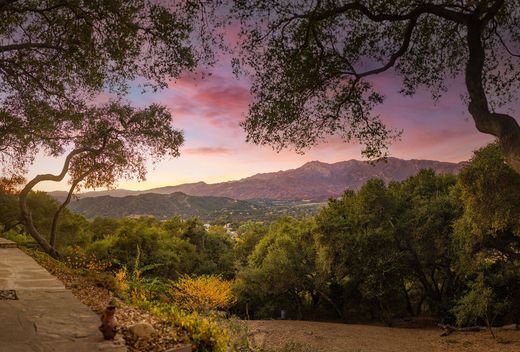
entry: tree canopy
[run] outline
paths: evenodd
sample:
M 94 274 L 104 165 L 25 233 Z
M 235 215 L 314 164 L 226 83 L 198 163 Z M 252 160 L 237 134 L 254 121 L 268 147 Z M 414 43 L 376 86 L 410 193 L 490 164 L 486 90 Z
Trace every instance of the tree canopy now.
M 241 65 L 252 72 L 252 102 L 244 125 L 250 141 L 261 144 L 269 144 L 279 148 L 290 146 L 300 149 L 313 145 L 329 134 L 337 133 L 347 141 L 358 140 L 364 147 L 363 153 L 370 158 L 385 156 L 387 144 L 399 134 L 387 128 L 377 115 L 373 114 L 372 109 L 385 100 L 371 80 L 373 76 L 389 71 L 396 73 L 402 80 L 401 94 L 413 95 L 420 86 L 429 88 L 435 99 L 446 92 L 453 78 L 464 78 L 467 91 L 465 102 L 478 130 L 497 137 L 506 160 L 516 171 L 520 173 L 520 127 L 512 116 L 499 111 L 516 96 L 519 90 L 520 30 L 520 3 L 516 0 L 453 1 L 449 0 L 422 2 L 398 1 L 257 0 L 249 1 L 235 0 L 231 10 L 233 18 L 239 20 L 241 25 Z
M 55 254 L 56 230 L 60 216 L 75 191 L 82 187 L 110 187 L 120 178 L 145 178 L 145 160 L 179 156 L 179 148 L 183 141 L 182 133 L 172 127 L 172 117 L 164 107 L 153 105 L 143 108 L 134 108 L 122 100 L 132 83 L 144 89 L 160 89 L 179 76 L 183 71 L 192 70 L 199 62 L 210 63 L 213 57 L 206 46 L 206 38 L 197 14 L 197 5 L 185 0 L 169 4 L 146 0 L 128 1 L 43 1 L 22 0 L 18 1 L 0 1 L 0 143 L 1 180 L 2 188 L 13 189 L 13 185 L 23 183 L 20 178 L 37 153 L 41 152 L 56 158 L 67 153 L 61 173 L 38 175 L 27 183 L 20 193 L 21 217 L 29 232 L 47 252 Z M 49 244 L 34 225 L 27 199 L 32 188 L 42 181 L 60 181 L 69 176 L 70 190 L 67 198 L 54 215 Z
M 0 1 L 0 158 L 5 174 L 17 174 L 24 170 L 38 151 L 44 151 L 52 155 L 59 155 L 63 150 L 63 142 L 70 136 L 62 134 L 71 124 L 78 123 L 78 110 L 94 103 L 104 94 L 124 95 L 131 80 L 140 79 L 143 84 L 156 89 L 164 86 L 183 71 L 192 69 L 199 61 L 211 61 L 209 52 L 192 45 L 197 26 L 193 13 L 195 7 L 183 1 L 168 5 L 146 0 L 128 1 L 71 1 L 67 0 L 45 1 L 19 0 L 15 1 Z
M 118 103 L 110 103 L 100 107 L 93 107 L 77 112 L 75 116 L 63 130 L 59 131 L 61 143 L 58 145 L 61 151 L 71 150 L 65 159 L 63 167 L 59 174 L 44 174 L 36 176 L 26 184 L 20 193 L 21 216 L 30 233 L 46 251 L 53 252 L 55 248 L 57 223 L 61 213 L 71 200 L 72 194 L 80 188 L 110 187 L 121 178 L 136 178 L 143 179 L 146 173 L 145 161 L 150 158 L 156 161 L 167 156 L 175 157 L 179 155 L 179 148 L 183 141 L 183 134 L 171 126 L 171 114 L 163 107 L 155 105 L 140 109 Z M 50 243 L 49 244 L 32 223 L 31 211 L 27 204 L 27 195 L 41 181 L 61 181 L 68 174 L 70 178 L 70 188 L 67 198 L 55 213 L 51 231 Z

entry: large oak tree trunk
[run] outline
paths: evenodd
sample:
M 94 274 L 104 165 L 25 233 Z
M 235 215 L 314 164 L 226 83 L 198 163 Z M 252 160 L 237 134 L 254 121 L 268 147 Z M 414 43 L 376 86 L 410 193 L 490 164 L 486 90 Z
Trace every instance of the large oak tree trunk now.
M 78 184 L 87 176 L 95 170 L 92 168 L 82 174 L 76 179 L 72 183 L 68 193 L 67 197 L 63 203 L 59 207 L 55 213 L 53 219 L 51 227 L 50 236 L 50 245 L 54 248 L 56 247 L 57 233 L 58 223 L 62 214 L 66 207 L 70 202 L 72 198 L 74 192 Z
M 469 58 L 466 65 L 465 80 L 470 100 L 468 109 L 474 120 L 477 129 L 481 132 L 492 135 L 496 137 L 504 155 L 506 161 L 516 172 L 520 174 L 520 127 L 515 119 L 510 115 L 493 112 L 490 110 L 485 90 L 483 84 L 483 74 L 485 58 L 485 50 L 482 43 L 482 33 L 485 22 L 476 17 L 468 23 L 467 30 L 467 40 L 469 51 Z

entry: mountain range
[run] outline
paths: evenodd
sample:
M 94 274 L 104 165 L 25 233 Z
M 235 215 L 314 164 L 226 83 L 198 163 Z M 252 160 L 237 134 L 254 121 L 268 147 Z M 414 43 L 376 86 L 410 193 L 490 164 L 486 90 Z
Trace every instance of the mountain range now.
M 439 173 L 456 173 L 464 166 L 465 162 L 455 163 L 426 160 L 406 160 L 395 158 L 389 158 L 385 161 L 381 161 L 373 164 L 357 160 L 351 160 L 333 163 L 327 163 L 316 161 L 309 162 L 298 168 L 284 171 L 257 174 L 240 180 L 209 184 L 202 182 L 184 184 L 139 191 L 121 189 L 89 192 L 78 194 L 79 199 L 108 196 L 117 198 L 142 195 L 150 193 L 164 195 L 180 192 L 190 196 L 200 196 L 223 197 L 235 200 L 244 200 L 265 199 L 289 201 L 294 200 L 323 201 L 331 197 L 336 197 L 340 195 L 347 189 L 357 190 L 368 180 L 372 178 L 380 178 L 386 182 L 403 180 L 415 174 L 421 169 L 430 168 Z M 49 194 L 60 201 L 66 197 L 66 192 L 56 191 Z

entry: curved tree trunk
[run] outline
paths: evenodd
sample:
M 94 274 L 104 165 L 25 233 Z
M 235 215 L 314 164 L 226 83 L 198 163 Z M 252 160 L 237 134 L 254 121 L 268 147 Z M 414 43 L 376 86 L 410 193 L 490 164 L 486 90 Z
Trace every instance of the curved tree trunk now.
M 469 21 L 467 28 L 467 42 L 469 50 L 469 58 L 466 65 L 465 76 L 466 85 L 470 100 L 468 109 L 474 120 L 477 129 L 481 132 L 495 136 L 503 152 L 506 161 L 516 172 L 520 174 L 520 127 L 516 120 L 510 115 L 492 112 L 490 110 L 485 90 L 483 84 L 483 73 L 485 58 L 485 50 L 482 43 L 482 37 L 485 21 L 475 17 Z
M 21 219 L 27 231 L 38 243 L 45 252 L 54 257 L 57 257 L 58 255 L 57 251 L 50 244 L 39 232 L 35 227 L 32 218 L 30 211 L 27 205 L 27 196 L 29 191 L 24 193 L 20 193 L 19 201 L 21 213 Z
M 36 175 L 31 181 L 29 181 L 19 194 L 19 203 L 21 214 L 21 219 L 27 231 L 38 243 L 45 252 L 54 257 L 58 257 L 59 255 L 54 246 L 38 231 L 34 225 L 31 213 L 27 203 L 28 195 L 37 184 L 44 181 L 53 181 L 57 182 L 62 181 L 69 169 L 70 163 L 73 157 L 84 152 L 90 152 L 99 153 L 105 146 L 105 142 L 101 148 L 102 149 L 82 148 L 76 149 L 69 153 L 66 158 L 61 173 L 57 175 L 49 174 Z M 58 219 L 59 215 L 63 209 L 58 209 Z M 55 223 L 53 226 L 57 226 Z
M 93 168 L 80 175 L 77 179 L 73 181 L 69 190 L 67 197 L 63 203 L 59 207 L 54 215 L 51 227 L 50 236 L 50 244 L 54 249 L 56 245 L 57 233 L 57 226 L 61 215 L 66 207 L 70 202 L 72 198 L 74 191 L 79 183 L 89 174 L 95 169 Z

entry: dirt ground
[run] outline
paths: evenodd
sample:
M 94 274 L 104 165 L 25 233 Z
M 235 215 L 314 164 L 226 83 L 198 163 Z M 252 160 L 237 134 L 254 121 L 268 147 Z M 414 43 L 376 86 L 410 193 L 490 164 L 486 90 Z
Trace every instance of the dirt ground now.
M 520 352 L 520 331 L 497 331 L 497 340 L 493 340 L 489 332 L 454 333 L 446 337 L 440 337 L 441 329 L 415 329 L 393 328 L 363 325 L 327 323 L 300 321 L 248 321 L 247 325 L 257 344 L 269 349 L 280 348 L 291 342 L 306 347 L 308 351 L 347 352 L 463 352 Z

